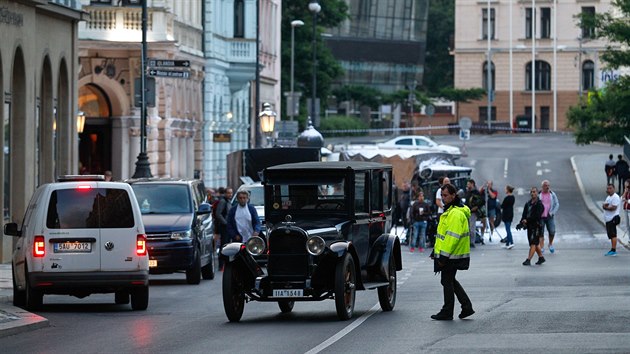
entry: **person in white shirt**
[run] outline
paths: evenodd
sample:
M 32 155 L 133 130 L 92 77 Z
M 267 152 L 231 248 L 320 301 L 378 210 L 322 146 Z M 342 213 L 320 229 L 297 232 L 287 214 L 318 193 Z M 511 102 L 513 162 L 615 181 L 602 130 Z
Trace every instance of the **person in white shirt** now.
M 611 250 L 604 255 L 607 256 L 616 256 L 617 233 L 616 226 L 619 222 L 620 217 L 619 214 L 619 207 L 621 203 L 621 199 L 615 192 L 615 186 L 612 184 L 607 184 L 607 193 L 608 195 L 603 205 L 604 213 L 604 219 L 608 238 L 611 240 Z
M 444 205 L 442 201 L 441 192 L 441 187 L 447 184 L 450 184 L 450 180 L 448 177 L 444 176 L 438 179 L 438 184 L 439 184 L 438 188 L 436 192 L 435 201 L 436 206 L 437 205 L 438 209 L 437 213 L 439 217 L 444 211 L 443 207 Z
M 237 194 L 237 199 L 238 203 L 228 212 L 228 234 L 233 242 L 241 242 L 245 243 L 250 237 L 259 235 L 261 231 L 261 223 L 255 208 L 249 203 L 249 193 L 246 191 L 239 191 Z

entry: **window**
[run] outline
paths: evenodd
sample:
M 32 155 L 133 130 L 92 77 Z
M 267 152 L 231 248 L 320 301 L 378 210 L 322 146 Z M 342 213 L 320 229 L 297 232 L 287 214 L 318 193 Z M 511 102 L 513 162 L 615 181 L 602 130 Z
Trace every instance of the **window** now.
M 354 196 L 355 212 L 360 213 L 362 212 L 367 213 L 367 207 L 365 201 L 365 189 L 367 173 L 363 172 L 357 172 L 355 175 L 355 185 Z
M 595 66 L 593 61 L 587 59 L 582 65 L 582 91 L 588 91 L 594 88 L 594 82 L 595 78 L 594 73 Z
M 479 114 L 479 118 L 478 121 L 487 123 L 487 115 L 488 109 L 487 111 L 487 106 L 480 106 L 478 109 Z M 490 116 L 491 121 L 496 121 L 496 107 L 492 105 L 491 110 L 491 118 Z
M 530 39 L 532 38 L 533 20 L 533 13 L 532 8 L 526 8 L 525 11 L 525 38 Z
M 551 87 L 551 67 L 547 62 L 543 61 L 537 60 L 534 67 L 535 71 L 535 84 L 534 89 L 541 91 L 549 91 Z M 526 77 L 525 88 L 528 92 L 532 90 L 532 62 L 528 62 L 526 68 Z
M 541 14 L 540 33 L 541 38 L 551 38 L 551 8 L 547 7 L 544 7 L 539 10 L 541 10 Z
M 188 186 L 183 184 L 162 184 L 149 183 L 145 184 L 133 184 L 132 186 L 141 210 L 142 214 L 157 214 L 192 213 L 191 206 L 190 191 Z
M 490 89 L 490 91 L 493 91 L 495 87 L 495 66 L 493 62 L 491 62 L 490 69 L 490 86 L 488 89 L 488 63 L 486 60 L 483 65 L 482 72 L 482 88 L 487 91 Z
M 48 208 L 46 227 L 52 229 L 102 228 L 130 228 L 135 226 L 132 205 L 127 191 L 122 189 L 113 189 L 96 188 L 88 190 L 70 189 L 60 189 L 52 192 Z
M 593 38 L 595 35 L 595 28 L 588 24 L 589 21 L 585 21 L 588 23 L 583 23 L 582 27 L 581 28 L 582 38 Z M 590 17 L 595 16 L 595 7 L 582 7 L 582 16 L 588 16 Z
M 397 145 L 412 146 L 413 144 L 413 140 L 410 138 L 404 138 L 406 139 L 401 139 L 395 142 L 395 145 Z
M 381 174 L 377 171 L 373 171 L 371 178 L 371 188 L 370 199 L 371 209 L 370 207 L 371 212 L 381 212 L 385 209 L 383 208 L 382 193 L 382 189 L 383 187 Z
M 393 185 L 392 176 L 392 172 L 390 171 L 384 171 L 382 180 L 383 184 L 383 199 L 384 209 L 386 210 L 390 210 L 392 206 L 391 194 Z
M 234 3 L 234 38 L 243 38 L 244 36 L 245 28 L 244 30 L 245 24 L 244 15 L 245 13 L 244 0 L 236 0 Z
M 484 39 L 488 39 L 488 10 L 489 9 L 486 8 L 482 9 L 482 38 Z M 489 26 L 490 24 L 490 39 L 495 39 L 495 9 L 491 7 L 490 12 L 490 17 L 489 22 L 490 20 Z

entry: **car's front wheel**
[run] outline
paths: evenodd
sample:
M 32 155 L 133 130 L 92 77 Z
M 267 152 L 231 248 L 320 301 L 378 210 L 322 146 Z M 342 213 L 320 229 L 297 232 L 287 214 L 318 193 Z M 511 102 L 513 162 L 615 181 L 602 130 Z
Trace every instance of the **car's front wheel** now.
M 230 322 L 237 322 L 241 319 L 244 309 L 245 300 L 243 278 L 237 267 L 234 266 L 234 263 L 227 263 L 224 268 L 222 287 L 224 310 Z
M 335 286 L 334 292 L 335 294 L 335 304 L 338 317 L 342 320 L 347 320 L 352 317 L 355 303 L 356 287 L 356 273 L 352 256 L 350 254 L 346 254 L 341 261 L 338 262 L 336 267 Z
M 131 306 L 132 310 L 137 311 L 142 310 L 146 310 L 148 306 L 149 296 L 149 286 L 144 286 L 144 287 L 132 289 L 131 294 Z
M 194 252 L 194 257 L 192 267 L 187 270 L 186 271 L 186 280 L 188 284 L 199 284 L 201 280 L 201 262 L 199 253 L 196 249 Z
M 392 311 L 395 305 L 396 300 L 397 286 L 397 280 L 396 267 L 395 260 L 392 253 L 390 257 L 388 266 L 389 270 L 389 285 L 377 288 L 379 301 L 381 307 L 383 311 Z
M 208 264 L 201 268 L 201 273 L 202 277 L 206 280 L 210 280 L 214 279 L 215 275 L 215 259 L 214 261 L 215 256 L 214 249 L 209 255 L 210 259 Z
M 290 313 L 292 310 L 294 306 L 295 301 L 288 301 L 284 300 L 282 301 L 278 301 L 278 304 L 280 309 L 282 313 Z

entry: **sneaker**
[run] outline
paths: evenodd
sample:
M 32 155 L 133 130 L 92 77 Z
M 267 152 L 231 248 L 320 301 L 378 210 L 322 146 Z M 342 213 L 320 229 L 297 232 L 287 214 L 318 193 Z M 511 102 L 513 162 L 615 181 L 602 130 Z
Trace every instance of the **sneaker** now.
M 521 264 L 525 266 L 530 266 L 531 264 L 531 263 L 530 259 L 527 259 Z
M 431 316 L 432 319 L 437 320 L 451 320 L 453 319 L 452 315 L 450 315 L 442 311 L 441 310 L 438 314 L 432 315 Z
M 412 246 L 410 249 L 410 253 L 411 251 L 413 253 L 415 250 L 414 246 L 413 248 Z
M 539 257 L 538 261 L 534 264 L 539 265 L 540 265 L 544 263 L 546 261 L 544 257 Z
M 552 255 L 555 251 L 555 248 L 553 246 L 549 246 L 549 250 L 551 254 L 552 252 Z
M 507 246 L 507 249 L 512 249 L 514 246 L 514 244 L 511 244 Z
M 462 310 L 458 317 L 461 319 L 463 319 L 470 316 L 476 312 L 471 308 L 462 309 Z
M 418 248 L 418 252 L 423 253 L 424 252 L 424 248 Z
M 608 252 L 604 255 L 607 256 L 617 256 L 617 255 L 616 251 L 612 251 L 612 250 Z
M 501 241 L 499 242 L 503 243 L 506 243 L 508 241 L 504 238 L 499 240 Z

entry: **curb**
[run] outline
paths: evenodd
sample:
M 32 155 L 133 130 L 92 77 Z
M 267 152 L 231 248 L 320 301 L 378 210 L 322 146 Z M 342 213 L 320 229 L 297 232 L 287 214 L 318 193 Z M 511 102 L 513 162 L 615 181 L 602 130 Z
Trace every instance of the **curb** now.
M 583 183 L 578 171 L 575 161 L 575 155 L 570 158 L 573 171 L 579 188 L 583 199 L 585 204 L 589 210 L 596 218 L 601 224 L 606 226 L 601 217 L 601 211 L 593 204 L 595 204 L 589 194 L 586 193 Z
M 0 338 L 32 330 L 50 326 L 49 320 L 36 314 L 24 310 L 7 304 L 8 303 L 0 303 L 0 317 L 6 318 L 5 322 L 0 322 Z

